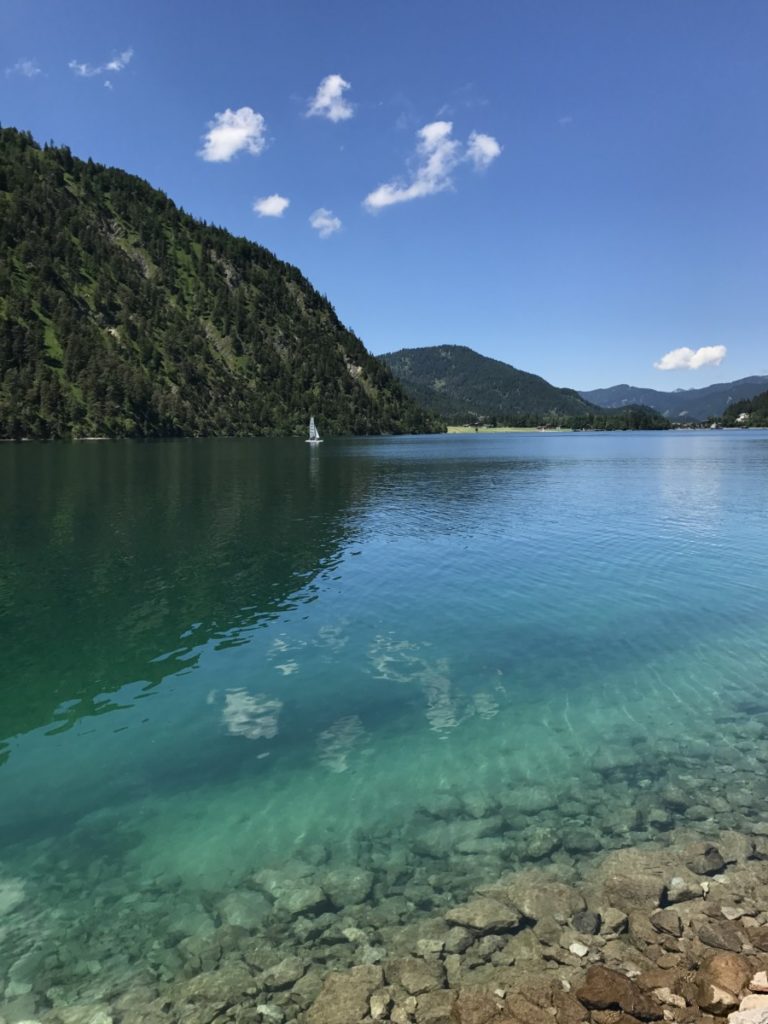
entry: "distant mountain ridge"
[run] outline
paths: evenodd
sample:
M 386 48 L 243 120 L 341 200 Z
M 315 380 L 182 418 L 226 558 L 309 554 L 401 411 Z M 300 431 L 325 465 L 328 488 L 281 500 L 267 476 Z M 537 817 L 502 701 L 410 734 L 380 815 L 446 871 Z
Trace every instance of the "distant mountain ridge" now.
M 647 388 L 639 388 L 624 384 L 606 388 L 578 392 L 587 401 L 606 408 L 621 408 L 628 405 L 642 404 L 654 409 L 675 422 L 702 422 L 722 415 L 726 407 L 734 403 L 752 398 L 768 388 L 768 376 L 751 376 L 734 381 L 715 384 L 706 387 L 681 391 L 665 392 Z
M 458 424 L 478 421 L 493 422 L 508 426 L 526 426 L 535 425 L 616 428 L 657 427 L 668 425 L 661 417 L 649 410 L 642 411 L 632 407 L 607 413 L 589 402 L 572 389 L 555 387 L 541 377 L 478 353 L 466 346 L 455 344 L 402 349 L 379 356 L 399 381 L 408 395 L 425 408 L 437 413 L 450 423 Z

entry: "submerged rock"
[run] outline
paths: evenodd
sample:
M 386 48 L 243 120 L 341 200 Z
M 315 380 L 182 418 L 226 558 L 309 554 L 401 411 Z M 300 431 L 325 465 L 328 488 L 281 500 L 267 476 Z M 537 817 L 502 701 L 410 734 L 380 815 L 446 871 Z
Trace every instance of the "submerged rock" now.
M 593 1010 L 620 1010 L 642 1021 L 651 1021 L 663 1018 L 663 1011 L 655 1001 L 643 992 L 636 983 L 624 975 L 599 965 L 593 965 L 588 970 L 584 983 L 575 993 L 580 1002 L 586 1007 Z
M 230 892 L 219 904 L 219 912 L 223 923 L 251 930 L 259 928 L 270 911 L 271 906 L 268 900 L 263 895 L 246 890 Z
M 601 930 L 603 934 L 610 935 L 618 935 L 627 931 L 628 925 L 628 918 L 626 913 L 614 907 L 609 907 L 603 913 Z
M 704 843 L 689 850 L 686 862 L 686 867 L 695 874 L 702 875 L 712 875 L 720 873 L 725 868 L 726 864 L 717 847 Z
M 719 949 L 727 950 L 737 953 L 741 951 L 744 940 L 744 935 L 740 928 L 732 923 L 715 921 L 704 925 L 698 930 L 698 936 L 701 942 L 708 946 Z
M 20 878 L 6 878 L 0 880 L 0 921 L 5 915 L 9 914 L 22 904 L 26 898 L 25 884 Z
M 569 853 L 579 854 L 592 853 L 600 850 L 602 845 L 601 840 L 593 831 L 585 828 L 571 828 L 565 830 L 562 835 L 562 845 Z
M 364 1019 L 368 1014 L 371 996 L 383 983 L 383 973 L 381 967 L 371 966 L 358 966 L 342 972 L 331 972 L 324 980 L 321 990 L 307 1013 L 308 1024 L 350 1024 Z
M 417 1024 L 455 1024 L 455 1019 L 453 1015 L 453 1009 L 457 994 L 449 990 L 444 989 L 424 993 L 418 997 L 416 1012 L 416 1018 Z
M 650 918 L 651 923 L 656 930 L 673 936 L 678 938 L 682 936 L 683 932 L 683 925 L 679 914 L 671 908 L 660 909 L 652 913 Z
M 481 896 L 462 905 L 452 908 L 444 914 L 448 923 L 466 927 L 482 932 L 509 931 L 518 926 L 521 920 L 521 914 L 515 907 L 492 898 Z
M 305 962 L 294 954 L 285 958 L 266 972 L 263 978 L 263 984 L 268 989 L 284 989 L 290 987 L 304 975 L 306 968 Z
M 363 903 L 370 893 L 374 882 L 374 876 L 372 872 L 361 868 L 351 867 L 347 868 L 333 868 L 324 873 L 322 877 L 322 888 L 335 906 L 341 907 Z
M 552 879 L 552 876 L 540 869 L 530 869 L 505 876 L 492 886 L 487 886 L 479 890 L 482 894 L 507 901 L 519 909 L 523 917 L 532 921 L 537 921 L 547 918 L 565 924 L 573 915 L 586 909 L 586 902 L 583 896 L 573 887 Z
M 638 873 L 634 875 L 612 875 L 605 880 L 603 887 L 604 895 L 612 905 L 625 912 L 629 912 L 637 908 L 652 909 L 659 907 L 665 895 L 665 886 L 662 880 L 656 875 Z
M 306 914 L 316 914 L 327 908 L 328 899 L 323 889 L 318 884 L 308 884 L 299 886 L 292 890 L 283 894 L 275 903 L 275 910 L 293 917 L 297 917 Z
M 577 913 L 573 916 L 572 921 L 573 928 L 580 933 L 590 935 L 595 935 L 599 933 L 601 927 L 602 919 L 600 914 L 589 910 L 585 910 Z
M 538 785 L 526 785 L 525 787 L 506 794 L 504 801 L 504 808 L 505 812 L 533 814 L 556 808 L 558 802 L 557 795 L 545 787 Z
M 462 843 L 490 837 L 497 837 L 503 832 L 503 820 L 499 817 L 450 821 L 421 828 L 413 839 L 413 851 L 419 855 L 440 859 L 451 853 Z
M 480 987 L 467 987 L 460 990 L 457 995 L 453 1009 L 454 1018 L 460 1024 L 487 1024 L 503 1017 L 505 1006 L 503 998 Z
M 553 829 L 548 827 L 535 827 L 528 830 L 521 835 L 519 841 L 520 855 L 522 859 L 533 860 L 541 860 L 549 856 L 561 846 L 561 839 Z
M 673 904 L 694 899 L 701 899 L 703 895 L 703 891 L 700 882 L 677 875 L 672 878 L 668 884 L 666 898 L 667 902 Z
M 404 957 L 385 962 L 384 967 L 386 981 L 391 985 L 396 985 L 413 995 L 418 995 L 436 989 L 442 988 L 445 983 L 445 968 L 440 960 L 426 960 L 414 957 Z

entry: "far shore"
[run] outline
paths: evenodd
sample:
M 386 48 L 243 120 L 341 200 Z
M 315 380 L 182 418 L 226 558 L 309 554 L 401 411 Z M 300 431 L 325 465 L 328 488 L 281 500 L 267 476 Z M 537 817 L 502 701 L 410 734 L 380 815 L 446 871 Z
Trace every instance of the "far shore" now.
M 513 432 L 534 433 L 569 433 L 573 431 L 568 428 L 542 428 L 533 426 L 527 427 L 511 427 L 507 426 L 495 427 L 479 426 L 481 427 L 465 426 L 454 426 L 450 425 L 446 428 L 448 433 L 509 433 Z

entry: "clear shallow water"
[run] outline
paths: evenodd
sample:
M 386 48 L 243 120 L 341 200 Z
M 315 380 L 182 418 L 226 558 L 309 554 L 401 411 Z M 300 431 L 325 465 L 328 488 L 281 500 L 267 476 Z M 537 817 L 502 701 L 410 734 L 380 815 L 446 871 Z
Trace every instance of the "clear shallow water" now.
M 762 792 L 736 802 L 713 781 L 765 776 L 750 728 L 768 712 L 768 431 L 661 434 L 455 436 L 327 442 L 318 451 L 289 440 L 0 446 L 0 908 L 0 981 L 22 945 L 68 935 L 70 958 L 62 956 L 55 995 L 36 993 L 36 1012 L 82 991 L 82 964 L 104 953 L 104 913 L 148 891 L 143 937 L 127 960 L 137 970 L 148 942 L 168 943 L 167 918 L 176 904 L 201 899 L 215 924 L 218 902 L 257 870 L 289 861 L 358 865 L 378 871 L 375 899 L 399 893 L 398 870 L 446 869 L 442 885 L 456 895 L 500 870 L 545 857 L 568 863 L 615 846 L 660 838 L 677 820 L 703 820 L 732 826 L 761 813 Z M 450 823 L 486 817 L 506 843 L 503 852 L 450 831 Z M 660 817 L 661 791 L 674 783 L 691 795 Z M 552 835 L 534 857 L 535 828 Z M 32 998 L 10 984 L 4 1000 Z

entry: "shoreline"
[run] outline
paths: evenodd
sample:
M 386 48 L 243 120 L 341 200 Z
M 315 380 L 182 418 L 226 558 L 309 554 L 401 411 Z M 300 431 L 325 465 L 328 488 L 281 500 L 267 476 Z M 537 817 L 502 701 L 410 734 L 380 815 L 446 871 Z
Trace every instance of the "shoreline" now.
M 447 429 L 447 434 L 498 433 L 575 433 L 571 428 L 510 427 L 481 427 L 477 428 L 469 426 L 453 426 L 449 425 Z

